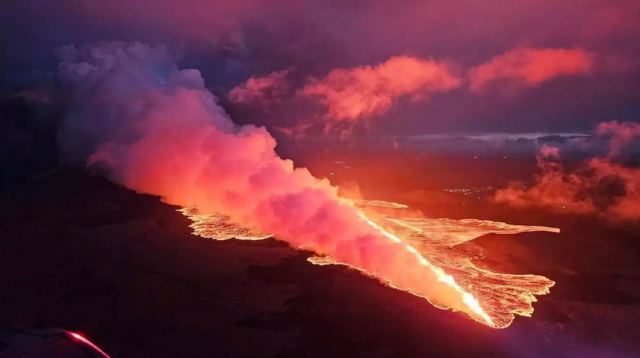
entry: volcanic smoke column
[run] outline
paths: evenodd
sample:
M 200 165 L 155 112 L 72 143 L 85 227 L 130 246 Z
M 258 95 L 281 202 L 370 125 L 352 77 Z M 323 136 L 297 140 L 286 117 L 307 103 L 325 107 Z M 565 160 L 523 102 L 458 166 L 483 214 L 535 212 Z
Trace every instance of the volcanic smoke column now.
M 59 136 L 63 156 L 72 163 L 83 164 L 104 172 L 113 181 L 137 191 L 161 196 L 166 202 L 186 207 L 195 207 L 204 212 L 226 213 L 235 223 L 260 232 L 268 232 L 295 248 L 309 250 L 355 267 L 397 288 L 423 296 L 436 305 L 465 312 L 478 321 L 493 326 L 493 322 L 474 297 L 459 286 L 453 278 L 427 260 L 415 249 L 368 219 L 348 201 L 341 199 L 328 181 L 315 179 L 306 168 L 295 168 L 292 161 L 280 158 L 275 151 L 276 141 L 264 128 L 251 125 L 239 126 L 233 123 L 205 86 L 199 71 L 191 69 L 179 70 L 174 60 L 164 48 L 135 43 L 111 42 L 79 49 L 68 47 L 59 50 L 62 61 L 59 66 L 58 77 L 70 94 L 69 114 L 65 117 Z

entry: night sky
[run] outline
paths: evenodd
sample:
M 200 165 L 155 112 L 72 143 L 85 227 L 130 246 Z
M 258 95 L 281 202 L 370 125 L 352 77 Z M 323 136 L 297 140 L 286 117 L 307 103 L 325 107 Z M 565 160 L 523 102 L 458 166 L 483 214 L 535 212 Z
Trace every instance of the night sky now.
M 277 136 L 287 133 L 305 137 L 323 135 L 349 137 L 361 136 L 376 137 L 442 133 L 495 132 L 559 132 L 590 131 L 600 122 L 614 120 L 639 121 L 640 77 L 640 4 L 636 1 L 461 1 L 212 1 L 196 0 L 174 1 L 45 1 L 7 1 L 0 10 L 0 82 L 3 97 L 50 83 L 58 65 L 57 47 L 116 40 L 163 44 L 179 59 L 179 67 L 200 69 L 210 90 L 215 93 L 236 122 L 266 125 Z M 304 91 L 315 80 L 334 90 L 341 80 L 330 71 L 350 71 L 372 65 L 373 72 L 345 82 L 371 88 L 370 95 L 356 100 L 370 107 L 377 99 L 392 102 L 383 108 L 364 112 L 356 120 L 339 119 L 321 94 Z M 455 81 L 444 87 L 432 78 L 423 83 L 376 87 L 382 69 L 376 67 L 399 55 L 435 64 Z M 252 87 L 261 100 L 233 101 L 229 93 L 252 77 L 265 80 Z M 419 76 L 420 65 L 404 64 L 404 76 Z

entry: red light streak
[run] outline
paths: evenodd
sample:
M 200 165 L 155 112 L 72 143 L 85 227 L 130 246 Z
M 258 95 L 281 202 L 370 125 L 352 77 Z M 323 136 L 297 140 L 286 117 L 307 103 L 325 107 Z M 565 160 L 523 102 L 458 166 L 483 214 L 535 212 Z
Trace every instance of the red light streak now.
M 69 335 L 75 340 L 87 345 L 99 353 L 104 357 L 107 358 L 111 358 L 109 355 L 92 342 L 83 336 L 77 333 L 73 332 L 69 332 Z

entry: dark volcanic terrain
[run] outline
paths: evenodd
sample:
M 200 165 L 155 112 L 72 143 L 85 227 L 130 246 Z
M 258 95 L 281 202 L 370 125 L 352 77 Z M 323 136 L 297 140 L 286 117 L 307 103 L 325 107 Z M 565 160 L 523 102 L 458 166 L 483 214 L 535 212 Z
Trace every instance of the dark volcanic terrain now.
M 640 349 L 640 270 L 637 230 L 577 218 L 554 222 L 537 222 L 535 214 L 511 223 L 558 225 L 564 231 L 559 235 L 533 233 L 513 236 L 488 235 L 475 241 L 487 254 L 486 264 L 493 268 L 546 275 L 557 282 L 550 295 L 540 297 L 533 318 L 518 318 L 508 330 L 494 330 L 475 323 L 462 315 L 436 309 L 418 297 L 386 287 L 343 266 L 314 266 L 306 262 L 307 255 L 274 240 L 254 241 L 215 241 L 192 236 L 188 219 L 156 197 L 140 195 L 101 179 L 59 170 L 3 192 L 0 202 L 0 325 L 6 327 L 60 327 L 85 333 L 114 357 L 311 356 L 631 356 Z

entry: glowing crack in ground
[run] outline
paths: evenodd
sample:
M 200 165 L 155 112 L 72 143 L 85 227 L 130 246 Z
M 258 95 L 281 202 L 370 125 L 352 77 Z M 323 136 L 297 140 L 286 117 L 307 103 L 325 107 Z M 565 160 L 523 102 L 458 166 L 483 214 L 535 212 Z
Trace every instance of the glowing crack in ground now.
M 430 218 L 409 216 L 403 209 L 407 209 L 407 205 L 376 200 L 364 200 L 353 203 L 359 208 L 362 218 L 383 235 L 395 242 L 403 243 L 406 249 L 417 257 L 420 263 L 433 272 L 440 281 L 450 286 L 461 295 L 471 317 L 477 321 L 494 328 L 507 328 L 517 315 L 530 317 L 534 311 L 532 303 L 536 301 L 536 295 L 548 294 L 555 282 L 543 276 L 528 274 L 510 274 L 492 271 L 479 267 L 475 263 L 483 258 L 478 254 L 469 252 L 458 245 L 490 233 L 501 234 L 514 234 L 526 232 L 547 232 L 558 233 L 560 229 L 542 226 L 511 225 L 506 223 L 474 219 L 457 220 L 444 218 Z M 271 237 L 271 235 L 256 233 L 233 223 L 229 217 L 221 214 L 201 214 L 193 209 L 180 209 L 181 212 L 192 220 L 191 226 L 195 235 L 216 240 L 238 239 L 243 240 L 259 240 Z M 338 264 L 348 265 L 325 256 L 312 256 L 307 260 L 318 265 Z M 439 303 L 430 301 L 435 307 L 449 309 Z M 359 270 L 368 275 L 376 277 L 368 272 Z

